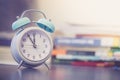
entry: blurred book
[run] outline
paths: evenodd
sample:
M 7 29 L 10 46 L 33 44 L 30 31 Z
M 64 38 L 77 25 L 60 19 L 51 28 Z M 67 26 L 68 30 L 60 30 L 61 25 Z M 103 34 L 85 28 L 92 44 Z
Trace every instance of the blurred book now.
M 114 47 L 120 47 L 120 35 L 114 35 L 100 34 L 76 34 L 76 37 L 79 38 L 86 38 L 99 39 L 100 40 L 100 44 L 101 46 Z
M 89 47 L 87 46 L 92 47 L 90 46 L 99 47 L 119 47 L 120 45 L 119 46 L 120 42 L 120 38 L 116 37 L 118 38 L 114 37 L 116 38 L 112 37 L 98 37 L 100 38 L 96 37 L 85 37 L 87 36 L 83 37 L 84 36 L 80 37 L 82 36 L 75 38 L 77 37 L 74 38 L 73 36 L 72 38 L 70 37 L 58 37 L 54 39 L 54 43 L 55 45 L 66 46 L 75 46 L 79 47 L 82 46 L 82 47 L 86 46 Z
M 14 34 L 13 32 L 0 32 L 0 46 L 10 46 L 12 38 Z
M 86 66 L 99 67 L 110 67 L 115 65 L 115 63 L 111 61 L 106 62 L 102 61 L 87 61 L 77 60 L 73 60 L 59 59 L 55 58 L 55 55 L 53 59 L 52 57 L 52 63 L 55 64 L 60 64 L 67 65 L 80 66 Z
M 53 59 L 52 61 L 56 63 L 57 59 L 59 61 L 57 62 L 63 63 L 61 62 L 65 63 L 64 62 L 68 63 L 72 61 L 76 62 L 76 60 L 78 64 L 78 61 L 82 61 L 80 63 L 85 61 L 90 62 L 95 62 L 95 66 L 97 63 L 97 62 L 101 62 L 99 61 L 110 63 L 108 62 L 113 62 L 113 64 L 115 60 L 120 60 L 120 47 L 119 49 L 120 43 L 120 36 L 111 35 L 107 35 L 91 34 L 77 34 L 76 37 L 55 37 L 54 42 L 54 49 L 52 53 Z M 114 64 L 110 65 L 113 66 L 113 65 Z M 117 48 L 116 50 L 114 49 Z M 119 54 L 119 58 L 118 56 Z
M 10 47 L 6 46 L 0 46 L 0 64 L 4 64 L 13 65 L 17 65 L 16 61 L 13 59 L 10 49 Z
M 64 59 L 68 60 L 66 59 L 73 60 L 77 60 L 92 61 L 99 61 L 97 60 L 106 61 L 112 61 L 114 59 L 112 54 L 110 50 L 111 49 L 106 49 L 108 48 L 104 49 L 100 49 L 102 50 L 98 49 L 96 51 L 78 50 L 66 49 L 68 50 L 64 49 L 54 49 L 52 53 L 52 55 L 56 56 L 57 59 Z

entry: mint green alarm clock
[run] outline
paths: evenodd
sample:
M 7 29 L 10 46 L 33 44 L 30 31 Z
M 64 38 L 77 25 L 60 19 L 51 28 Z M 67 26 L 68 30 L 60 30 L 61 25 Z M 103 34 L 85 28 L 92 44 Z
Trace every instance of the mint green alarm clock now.
M 18 68 L 22 67 L 20 66 L 29 67 L 36 67 L 42 64 L 45 64 L 48 67 L 46 63 L 44 62 L 48 60 L 51 55 L 52 50 L 53 48 L 53 44 L 52 39 L 49 33 L 53 33 L 55 29 L 54 30 L 54 25 L 48 20 L 47 19 L 44 13 L 40 11 L 32 9 L 29 10 L 27 10 L 23 12 L 21 16 L 17 21 L 13 22 L 12 27 L 13 30 L 16 31 L 16 32 L 12 40 L 11 45 L 11 51 L 12 55 L 15 60 L 19 65 Z M 28 13 L 37 12 L 42 14 L 44 18 L 42 18 L 37 21 L 31 21 L 28 17 L 24 17 L 24 14 L 30 12 Z M 31 23 L 33 23 L 36 25 L 34 26 L 26 27 L 26 26 Z

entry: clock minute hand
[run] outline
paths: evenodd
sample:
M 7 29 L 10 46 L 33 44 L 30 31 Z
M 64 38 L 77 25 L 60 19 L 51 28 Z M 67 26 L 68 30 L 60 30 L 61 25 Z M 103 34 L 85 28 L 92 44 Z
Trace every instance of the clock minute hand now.
M 33 47 L 36 48 L 36 46 L 32 39 L 31 38 L 29 34 L 27 34 L 28 37 L 33 44 Z

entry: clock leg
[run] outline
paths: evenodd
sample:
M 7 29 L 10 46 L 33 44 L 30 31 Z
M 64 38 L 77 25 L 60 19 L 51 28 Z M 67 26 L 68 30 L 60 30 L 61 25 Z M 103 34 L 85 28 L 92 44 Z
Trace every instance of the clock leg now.
M 17 68 L 19 69 L 22 65 L 24 61 L 21 61 L 18 66 Z
M 22 80 L 22 72 L 19 68 L 17 71 L 18 72 L 18 76 L 19 76 L 18 80 Z
M 50 68 L 44 61 L 44 65 L 48 68 L 46 69 L 50 70 Z

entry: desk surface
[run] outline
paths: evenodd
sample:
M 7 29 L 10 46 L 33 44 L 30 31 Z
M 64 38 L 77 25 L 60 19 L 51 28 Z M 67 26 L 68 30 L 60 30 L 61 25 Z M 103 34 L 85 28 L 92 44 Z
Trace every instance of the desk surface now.
M 47 68 L 43 67 L 45 68 L 41 67 L 36 69 L 32 69 L 22 68 L 19 70 L 17 70 L 17 66 L 13 65 L 2 65 L 1 63 L 0 68 L 0 80 L 120 80 L 120 70 L 115 70 L 111 68 L 94 67 L 83 67 L 77 66 L 61 65 L 53 65 L 51 66 L 51 70 L 47 70 Z

